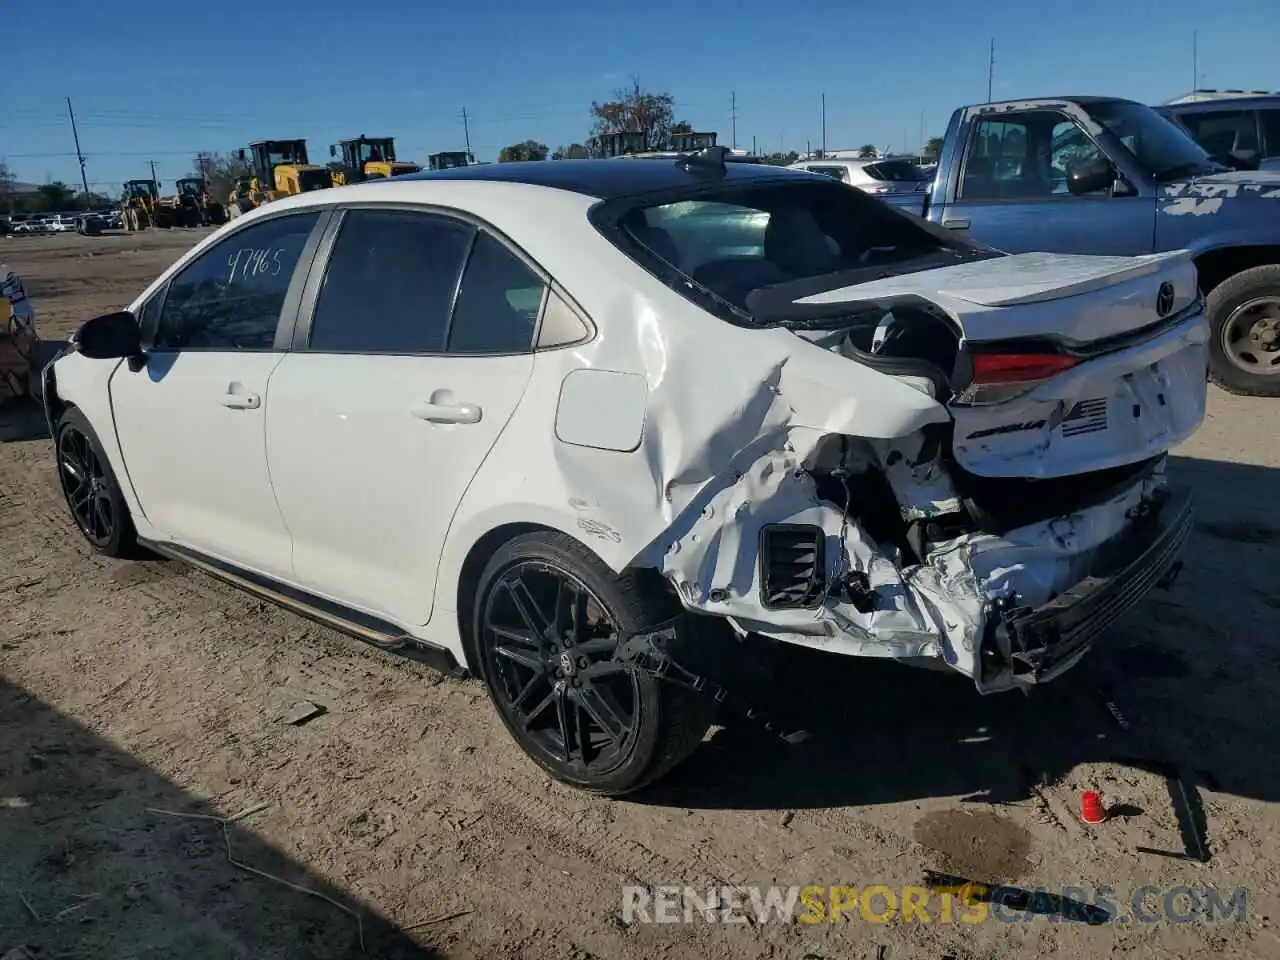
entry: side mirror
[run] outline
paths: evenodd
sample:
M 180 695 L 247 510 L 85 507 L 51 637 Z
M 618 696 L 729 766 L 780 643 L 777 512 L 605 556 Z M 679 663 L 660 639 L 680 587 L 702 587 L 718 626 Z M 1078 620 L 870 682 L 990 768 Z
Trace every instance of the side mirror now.
M 1067 165 L 1067 183 L 1069 192 L 1073 195 L 1085 195 L 1111 189 L 1116 181 L 1117 175 L 1114 165 L 1106 158 L 1095 158 Z
M 99 316 L 86 322 L 72 335 L 71 342 L 77 351 L 90 359 L 136 358 L 142 354 L 141 333 L 137 318 L 129 310 Z
M 336 145 L 331 144 L 329 147 L 329 154 L 331 158 L 336 157 L 337 153 Z

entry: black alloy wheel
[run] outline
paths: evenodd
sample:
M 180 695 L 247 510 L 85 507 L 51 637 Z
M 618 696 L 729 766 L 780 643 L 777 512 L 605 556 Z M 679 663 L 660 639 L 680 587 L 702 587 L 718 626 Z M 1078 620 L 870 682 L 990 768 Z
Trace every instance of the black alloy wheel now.
M 139 553 L 134 526 L 113 471 L 92 427 L 78 409 L 71 408 L 59 420 L 55 435 L 55 454 L 58 479 L 76 526 L 95 550 L 108 556 L 129 558 Z
M 116 529 L 117 517 L 107 475 L 87 436 L 72 426 L 67 426 L 59 433 L 58 450 L 58 474 L 74 519 L 84 536 L 95 546 L 104 546 L 110 542 Z
M 506 568 L 490 590 L 483 613 L 486 665 L 499 708 L 507 720 L 526 734 L 531 746 L 579 776 L 591 777 L 615 769 L 624 760 L 635 739 L 640 699 L 636 674 L 612 656 L 619 642 L 618 628 L 600 600 L 575 576 L 539 561 L 521 561 Z
M 524 752 L 555 779 L 597 794 L 619 796 L 659 779 L 697 748 L 714 715 L 714 704 L 707 698 L 643 672 L 614 656 L 622 639 L 676 618 L 681 610 L 662 578 L 633 571 L 615 574 L 591 550 L 572 538 L 549 530 L 520 534 L 496 549 L 476 583 L 467 656 L 487 686 L 502 721 Z

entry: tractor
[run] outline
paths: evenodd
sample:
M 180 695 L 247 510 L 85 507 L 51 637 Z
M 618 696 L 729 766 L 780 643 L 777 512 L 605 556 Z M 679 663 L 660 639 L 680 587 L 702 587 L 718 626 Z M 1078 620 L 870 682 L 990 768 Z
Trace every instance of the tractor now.
M 236 158 L 243 163 L 249 164 L 251 172 L 247 189 L 243 189 L 239 180 L 229 197 L 228 214 L 233 219 L 255 207 L 278 198 L 333 186 L 332 173 L 326 168 L 310 164 L 305 139 L 256 141 L 250 144 L 248 154 L 242 149 L 237 151 Z
M 475 164 L 474 156 L 470 153 L 465 151 L 453 151 L 436 153 L 429 156 L 429 169 L 435 171 L 467 166 Z
M 417 164 L 396 160 L 394 138 L 369 138 L 362 135 L 358 138 L 343 140 L 330 147 L 330 157 L 340 158 L 340 167 L 331 163 L 330 168 L 335 186 L 420 172 L 422 168 Z
M 124 182 L 120 205 L 122 229 L 130 232 L 143 230 L 149 227 L 167 228 L 175 226 L 178 222 L 177 211 L 160 203 L 158 182 L 154 180 L 140 179 Z
M 176 192 L 173 196 L 162 198 L 161 204 L 173 210 L 176 220 L 183 226 L 192 227 L 224 224 L 227 218 L 225 208 L 211 196 L 206 180 L 202 177 L 185 177 L 175 181 Z

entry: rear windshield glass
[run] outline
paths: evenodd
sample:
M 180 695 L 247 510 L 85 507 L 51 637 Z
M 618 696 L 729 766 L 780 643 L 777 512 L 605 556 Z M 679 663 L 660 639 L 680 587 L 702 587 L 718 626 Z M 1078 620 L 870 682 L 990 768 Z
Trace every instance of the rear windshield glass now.
M 891 161 L 881 161 L 869 165 L 864 169 L 875 179 L 884 181 L 905 182 L 911 182 L 924 181 L 930 179 L 929 175 L 913 162 L 904 160 L 893 160 Z
M 615 239 L 640 252 L 639 261 L 656 275 L 676 273 L 683 281 L 676 287 L 706 307 L 704 293 L 712 293 L 717 313 L 732 321 L 753 325 L 770 321 L 751 316 L 747 298 L 757 290 L 808 280 L 816 293 L 827 275 L 842 275 L 826 285 L 833 289 L 848 282 L 847 273 L 867 271 L 880 276 L 937 267 L 939 258 L 956 262 L 986 251 L 887 206 L 861 192 L 832 181 L 808 180 L 799 182 L 728 186 L 691 197 L 634 206 L 618 217 Z

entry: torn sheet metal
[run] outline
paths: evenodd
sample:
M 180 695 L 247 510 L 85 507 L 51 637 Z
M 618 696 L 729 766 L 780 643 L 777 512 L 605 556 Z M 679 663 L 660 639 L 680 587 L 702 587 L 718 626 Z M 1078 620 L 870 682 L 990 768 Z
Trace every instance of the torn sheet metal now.
M 618 374 L 589 378 L 556 397 L 534 391 L 525 404 L 589 403 L 601 413 L 556 417 L 573 428 L 549 448 L 555 466 L 544 469 L 532 444 L 527 477 L 554 476 L 579 528 L 611 568 L 649 567 L 664 574 L 687 608 L 724 618 L 741 630 L 826 651 L 940 665 L 975 678 L 992 601 L 1008 597 L 1036 605 L 1077 582 L 1090 557 L 1127 522 L 1126 511 L 1151 491 L 1139 482 L 1118 499 L 1001 536 L 974 533 L 927 546 L 924 561 L 906 566 L 898 548 L 874 542 L 845 505 L 820 497 L 816 478 L 834 465 L 814 462 L 825 438 L 853 438 L 843 469 L 882 471 L 907 521 L 961 515 L 960 501 L 937 443 L 925 439 L 936 429 L 973 434 L 985 420 L 999 427 L 1015 407 L 994 403 L 963 422 L 927 391 L 836 351 L 829 337 L 732 326 L 705 313 L 664 286 L 608 292 L 582 306 L 608 334 L 580 352 L 543 352 L 532 384 L 561 383 L 586 360 L 593 370 Z M 1073 257 L 1006 257 L 879 281 L 822 295 L 833 302 L 866 301 L 890 288 L 920 294 L 956 320 L 966 339 L 1065 334 L 1082 342 L 1151 325 L 1161 285 L 1172 284 L 1178 310 L 1196 304 L 1194 266 L 1183 253 L 1089 264 Z M 1031 399 L 1063 407 L 1022 452 L 974 441 L 965 467 L 999 476 L 1037 477 L 1036 463 L 1048 462 L 1059 475 L 1088 472 L 1113 452 L 1102 441 L 1053 433 L 1066 418 L 1077 387 L 1096 386 L 1086 363 L 1079 378 Z M 767 609 L 761 599 L 760 543 L 763 528 L 778 523 L 811 525 L 822 531 L 825 592 L 812 609 Z M 1160 454 L 1177 435 L 1199 423 L 1196 408 L 1179 409 L 1178 416 L 1129 444 L 1125 463 Z M 1162 358 L 1145 344 L 1112 353 L 1104 374 L 1108 389 Z M 1203 362 L 1193 382 L 1180 382 L 1191 362 L 1168 373 L 1168 389 L 1204 394 Z M 1003 676 L 979 682 L 987 692 L 1026 682 Z M 841 585 L 853 577 L 870 592 L 857 603 Z M 1204 320 L 1197 312 L 1177 336 L 1193 336 Z M 605 422 L 610 412 L 637 423 Z

